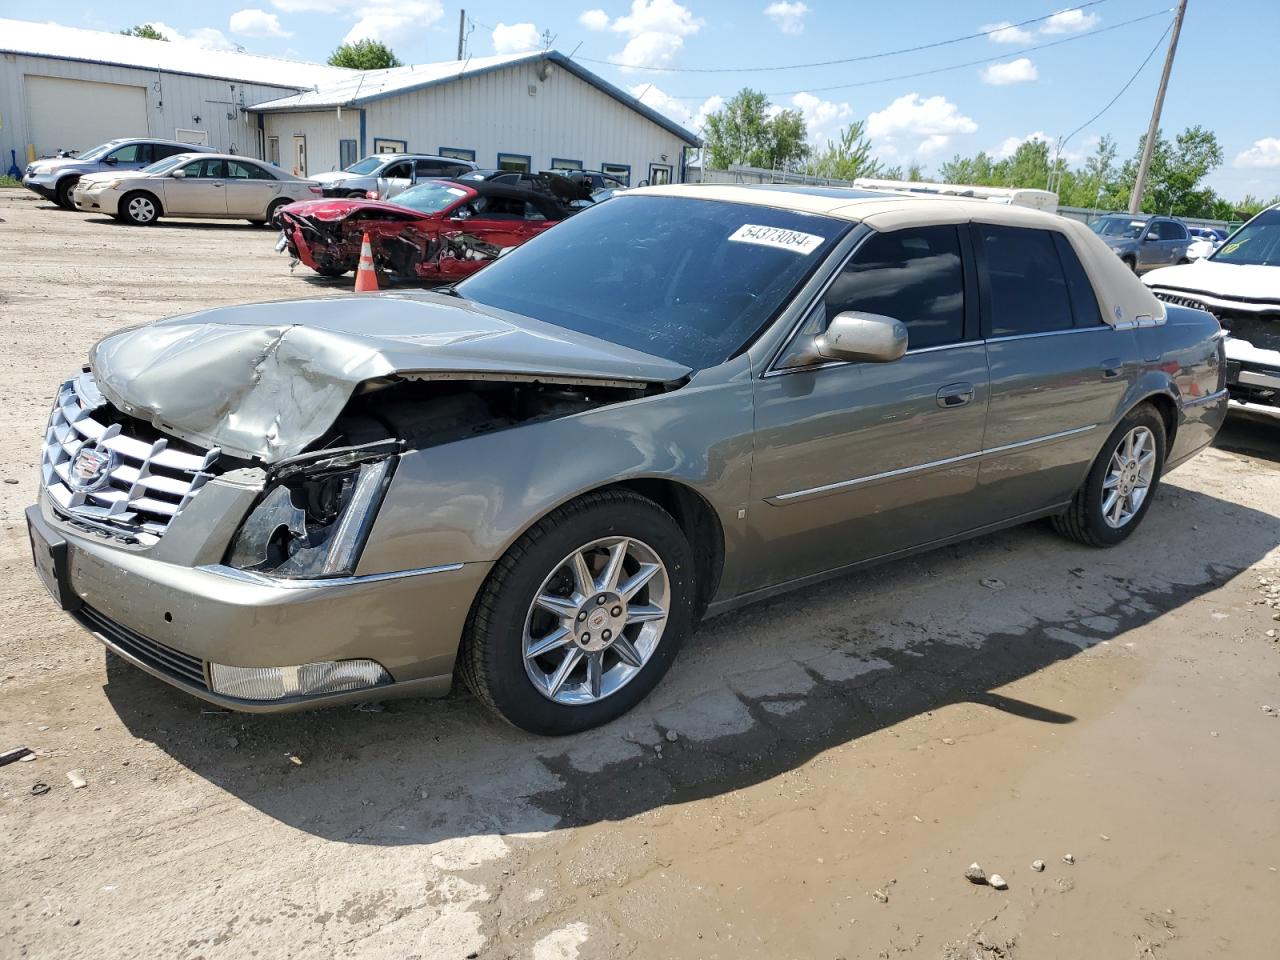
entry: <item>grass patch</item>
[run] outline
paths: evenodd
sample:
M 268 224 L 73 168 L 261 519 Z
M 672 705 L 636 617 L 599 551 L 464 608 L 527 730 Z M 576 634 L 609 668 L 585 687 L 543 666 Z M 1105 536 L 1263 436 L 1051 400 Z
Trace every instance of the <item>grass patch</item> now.
M 21 181 L 9 175 L 0 176 L 0 188 L 8 187 L 10 188 L 17 187 L 21 187 Z

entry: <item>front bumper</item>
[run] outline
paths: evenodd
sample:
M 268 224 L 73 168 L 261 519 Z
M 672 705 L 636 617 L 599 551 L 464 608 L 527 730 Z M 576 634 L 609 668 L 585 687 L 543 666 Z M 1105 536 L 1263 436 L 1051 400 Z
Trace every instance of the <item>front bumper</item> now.
M 26 512 L 36 551 L 41 544 L 66 542 L 62 552 L 63 605 L 78 621 L 118 655 L 163 680 L 198 697 L 227 708 L 255 712 L 277 712 L 376 698 L 443 695 L 450 687 L 454 661 L 471 604 L 491 566 L 487 563 L 467 563 L 322 581 L 280 581 L 219 565 L 185 566 L 150 558 L 145 551 L 126 550 L 64 522 L 45 503 Z M 265 667 L 350 659 L 373 659 L 385 667 L 394 682 L 359 690 L 267 701 L 244 700 L 216 693 L 209 687 L 208 662 L 247 667 Z
M 1227 340 L 1226 357 L 1227 362 L 1226 381 L 1233 398 L 1240 401 L 1280 406 L 1280 351 L 1256 348 L 1251 344 L 1231 338 Z
M 24 177 L 22 181 L 24 187 L 34 192 L 46 200 L 56 200 L 56 187 L 54 183 L 46 183 L 34 178 Z
M 118 211 L 119 192 L 110 189 L 92 190 L 78 186 L 72 193 L 73 203 L 77 209 L 87 212 L 103 213 L 114 216 Z

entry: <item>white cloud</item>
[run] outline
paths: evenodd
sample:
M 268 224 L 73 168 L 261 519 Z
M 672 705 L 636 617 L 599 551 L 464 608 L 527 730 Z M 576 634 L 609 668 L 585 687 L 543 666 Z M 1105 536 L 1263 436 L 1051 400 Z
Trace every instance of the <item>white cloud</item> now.
M 1050 142 L 1050 138 L 1044 131 L 1036 131 L 1024 136 L 1011 136 L 1004 139 L 991 153 L 996 159 L 1006 159 L 1012 156 L 1023 143 L 1034 141 Z
M 282 28 L 277 15 L 258 9 L 249 8 L 232 13 L 229 20 L 230 32 L 249 37 L 273 38 L 286 38 L 293 35 Z
M 673 62 L 684 44 L 684 37 L 697 33 L 706 22 L 695 16 L 688 8 L 672 0 L 632 0 L 629 13 L 610 20 L 603 10 L 591 9 L 580 15 L 579 22 L 590 30 L 607 30 L 628 36 L 628 40 L 622 50 L 609 56 L 610 61 L 628 70 L 669 66 Z
M 148 24 L 172 42 L 191 45 L 204 49 L 224 51 L 234 51 L 239 47 L 219 30 L 209 27 L 197 28 L 188 34 L 184 34 L 172 27 L 160 21 L 148 21 Z
M 827 140 L 835 140 L 843 127 L 847 126 L 854 118 L 854 112 L 849 103 L 823 100 L 817 96 L 802 91 L 791 98 L 790 107 L 801 112 L 804 118 L 809 141 L 824 146 Z
M 364 39 L 370 39 L 389 44 L 418 33 L 443 17 L 444 12 L 441 0 L 357 0 L 343 0 L 344 11 L 349 11 L 359 19 L 343 38 L 343 42 L 348 43 Z
M 1233 166 L 1240 168 L 1259 168 L 1280 167 L 1280 137 L 1267 137 L 1258 140 L 1249 148 L 1238 154 L 1233 161 Z
M 914 141 L 916 145 L 905 151 L 923 154 L 936 152 L 946 147 L 954 135 L 974 133 L 979 125 L 971 118 L 963 114 L 956 105 L 940 95 L 924 98 L 914 92 L 895 99 L 883 110 L 871 113 L 867 119 L 866 134 L 876 142 L 878 152 L 887 156 L 899 155 L 899 141 Z
M 344 5 L 341 0 L 271 0 L 272 7 L 286 13 L 310 12 L 331 13 L 339 11 Z
M 509 25 L 499 22 L 492 32 L 493 46 L 498 54 L 515 54 L 542 49 L 542 41 L 537 27 L 531 23 L 521 23 Z
M 993 64 L 980 71 L 980 76 L 983 82 L 990 85 L 1007 85 L 1034 81 L 1038 79 L 1038 71 L 1031 59 L 1023 57 L 1007 62 Z
M 804 27 L 804 18 L 810 11 L 806 4 L 797 0 L 778 0 L 765 8 L 764 12 L 784 34 L 802 34 Z
M 1098 15 L 1093 13 L 1086 13 L 1078 8 L 1064 10 L 1054 14 L 1047 20 L 1041 28 L 1041 32 L 1047 34 L 1073 33 L 1087 30 L 1096 24 L 1100 19 Z
M 642 103 L 675 121 L 679 124 L 696 133 L 702 130 L 705 125 L 707 117 L 724 106 L 725 102 L 723 97 L 717 95 L 706 99 L 696 111 L 691 110 L 683 101 L 673 98 L 655 85 L 642 83 L 630 87 L 628 92 Z
M 1033 39 L 1033 35 L 1027 30 L 1014 26 L 1006 20 L 998 23 L 984 25 L 979 29 L 987 34 L 988 39 L 996 43 L 1019 44 L 1029 43 Z

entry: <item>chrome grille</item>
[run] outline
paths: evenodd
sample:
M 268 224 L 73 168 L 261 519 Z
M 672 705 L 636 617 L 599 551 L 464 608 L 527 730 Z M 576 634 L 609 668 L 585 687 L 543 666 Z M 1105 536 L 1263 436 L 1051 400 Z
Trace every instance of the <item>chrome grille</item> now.
M 70 517 L 119 536 L 127 536 L 149 541 L 158 538 L 210 478 L 209 470 L 221 452 L 217 448 L 193 453 L 169 447 L 171 441 L 145 422 L 115 415 L 89 372 L 84 372 L 60 386 L 50 418 L 42 450 L 41 471 L 43 485 L 59 509 Z M 106 454 L 105 477 L 91 490 L 73 480 L 72 465 L 77 453 L 87 444 Z
M 1164 302 L 1207 312 L 1212 312 L 1206 304 L 1194 298 L 1186 296 L 1171 293 L 1158 289 L 1153 289 L 1154 295 L 1160 300 Z

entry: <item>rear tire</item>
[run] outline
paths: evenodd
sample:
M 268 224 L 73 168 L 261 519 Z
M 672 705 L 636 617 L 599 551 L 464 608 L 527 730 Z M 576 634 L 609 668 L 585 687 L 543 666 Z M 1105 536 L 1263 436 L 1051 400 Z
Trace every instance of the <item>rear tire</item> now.
M 1053 527 L 1062 535 L 1078 542 L 1097 547 L 1113 547 L 1128 538 L 1142 521 L 1158 488 L 1167 452 L 1167 440 L 1163 418 L 1150 404 L 1144 403 L 1131 410 L 1111 433 L 1067 511 L 1052 518 Z
M 540 735 L 565 735 L 589 729 L 619 718 L 647 696 L 669 668 L 692 625 L 696 593 L 692 550 L 675 520 L 655 503 L 633 492 L 616 490 L 587 495 L 551 512 L 522 536 L 495 565 L 472 608 L 459 658 L 461 676 L 480 701 L 513 725 Z
M 143 192 L 135 192 L 126 195 L 119 200 L 118 215 L 124 222 L 140 226 L 146 226 L 153 225 L 159 218 L 161 214 L 160 204 L 156 198 L 150 194 Z
M 72 195 L 80 177 L 73 177 L 67 176 L 58 182 L 55 191 L 55 201 L 57 205 L 65 209 L 72 210 L 76 209 Z

